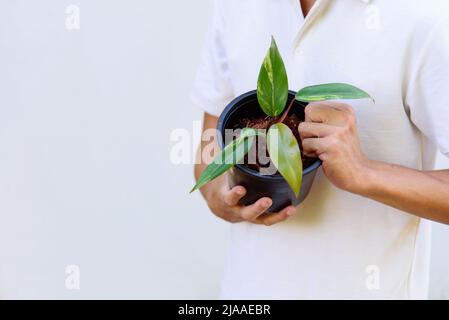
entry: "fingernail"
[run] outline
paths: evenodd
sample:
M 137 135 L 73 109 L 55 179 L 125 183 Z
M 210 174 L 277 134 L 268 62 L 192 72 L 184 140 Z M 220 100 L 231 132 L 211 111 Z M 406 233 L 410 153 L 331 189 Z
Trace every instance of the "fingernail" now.
M 242 195 L 246 192 L 242 189 L 237 189 L 237 193 L 238 195 Z
M 292 208 L 291 210 L 290 208 L 287 212 L 287 215 L 290 216 L 294 215 L 296 213 L 296 209 Z

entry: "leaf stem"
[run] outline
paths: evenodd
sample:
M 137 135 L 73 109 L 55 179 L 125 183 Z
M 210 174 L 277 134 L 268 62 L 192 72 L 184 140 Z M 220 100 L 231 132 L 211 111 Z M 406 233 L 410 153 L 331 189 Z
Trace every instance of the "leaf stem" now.
M 278 123 L 283 123 L 288 115 L 288 114 L 290 111 L 295 101 L 295 97 L 293 97 L 288 107 L 283 114 L 279 120 Z

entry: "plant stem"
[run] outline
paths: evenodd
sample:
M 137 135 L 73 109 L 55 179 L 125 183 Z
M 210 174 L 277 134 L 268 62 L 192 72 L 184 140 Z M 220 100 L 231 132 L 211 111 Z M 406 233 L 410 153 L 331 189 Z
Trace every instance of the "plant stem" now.
M 279 120 L 278 123 L 280 123 L 284 122 L 293 105 L 295 101 L 295 97 L 293 97 L 288 107 L 283 114 Z

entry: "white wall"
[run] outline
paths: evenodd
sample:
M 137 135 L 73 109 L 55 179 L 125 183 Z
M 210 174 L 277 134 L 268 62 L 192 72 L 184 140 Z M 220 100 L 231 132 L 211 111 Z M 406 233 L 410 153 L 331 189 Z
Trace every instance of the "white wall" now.
M 201 118 L 201 112 L 190 103 L 188 95 L 211 7 L 211 0 L 184 1 L 112 0 L 17 0 L 0 1 L 0 298 L 217 298 L 224 260 L 228 227 L 210 215 L 199 194 L 189 195 L 188 191 L 193 182 L 191 166 L 174 166 L 169 161 L 169 133 L 176 128 L 192 128 L 192 122 Z M 440 225 L 435 231 L 432 283 L 432 296 L 449 298 L 449 276 L 444 272 L 449 266 L 444 244 L 449 241 L 449 231 Z M 80 290 L 67 290 L 65 282 L 67 265 L 78 265 L 81 271 Z M 80 8 L 81 30 L 66 30 L 66 6 L 74 4 Z

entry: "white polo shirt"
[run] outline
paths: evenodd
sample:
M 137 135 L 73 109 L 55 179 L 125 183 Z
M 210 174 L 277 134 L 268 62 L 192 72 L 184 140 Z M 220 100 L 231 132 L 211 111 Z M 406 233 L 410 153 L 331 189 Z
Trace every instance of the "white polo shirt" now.
M 307 85 L 334 82 L 347 82 L 362 88 L 376 99 L 376 105 L 367 100 L 349 102 L 355 109 L 363 152 L 371 159 L 418 169 L 432 169 L 437 148 L 449 156 L 449 0 L 318 0 L 305 20 L 298 0 L 217 0 L 212 24 L 192 94 L 194 102 L 210 114 L 218 116 L 231 99 L 255 88 L 261 63 L 269 45 L 271 35 L 275 36 L 287 67 L 290 89 L 297 90 Z M 392 299 L 427 298 L 430 233 L 429 222 L 379 203 L 338 189 L 331 184 L 320 169 L 308 198 L 298 209 L 298 214 L 286 222 L 270 227 L 244 223 L 232 225 L 230 247 L 221 298 L 280 299 L 352 298 L 357 299 L 381 298 Z

